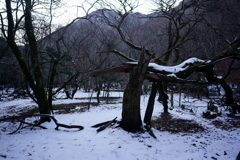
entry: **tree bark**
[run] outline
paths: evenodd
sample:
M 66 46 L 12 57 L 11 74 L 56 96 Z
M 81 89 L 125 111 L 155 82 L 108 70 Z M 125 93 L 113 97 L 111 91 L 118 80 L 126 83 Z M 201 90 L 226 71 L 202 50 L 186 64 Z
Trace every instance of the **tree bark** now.
M 39 61 L 38 51 L 36 39 L 34 33 L 34 29 L 32 24 L 32 20 L 31 11 L 32 7 L 31 0 L 25 0 L 26 4 L 26 7 L 24 11 L 25 21 L 25 27 L 28 39 L 31 52 L 31 62 L 33 66 L 33 69 L 34 73 L 32 74 L 24 58 L 15 41 L 15 29 L 11 5 L 11 1 L 7 0 L 5 0 L 6 4 L 8 21 L 8 32 L 7 41 L 9 46 L 13 52 L 25 76 L 28 83 L 33 91 L 37 101 L 39 108 L 40 115 L 41 114 L 50 114 L 50 107 L 48 102 L 46 93 L 44 89 L 43 77 L 42 74 Z M 48 121 L 51 119 L 42 117 L 41 120 L 44 121 Z
M 212 82 L 219 83 L 224 90 L 225 91 L 226 101 L 223 103 L 228 104 L 233 104 L 234 102 L 233 93 L 231 88 L 224 79 L 220 79 L 216 77 L 213 70 L 213 66 L 211 66 L 205 70 L 205 74 L 207 79 L 208 79 L 208 81 Z M 233 112 L 235 115 L 236 111 L 236 107 L 235 106 L 231 106 L 232 110 L 232 114 Z
M 154 104 L 157 91 L 157 82 L 153 82 L 152 85 L 152 87 L 150 95 L 148 102 L 148 104 L 146 110 L 144 119 L 144 123 L 146 123 L 146 124 L 151 126 L 151 119 L 154 107 Z
M 31 61 L 34 73 L 35 81 L 36 82 L 34 92 L 36 93 L 34 93 L 37 99 L 39 107 L 40 114 L 50 114 L 50 106 L 48 102 L 47 96 L 44 87 L 44 82 L 41 68 L 39 60 L 38 48 L 36 39 L 34 33 L 34 28 L 32 22 L 32 18 L 31 14 L 32 6 L 31 0 L 25 0 L 26 4 L 25 13 L 25 24 L 26 32 L 28 39 L 31 52 Z
M 138 132 L 142 130 L 142 124 L 140 112 L 140 99 L 142 86 L 145 74 L 146 73 L 149 62 L 152 58 L 153 57 L 145 57 L 145 50 L 143 49 L 141 54 L 140 59 L 137 65 L 133 70 L 130 75 L 130 78 L 126 88 L 124 92 L 123 98 L 122 115 L 122 119 L 120 125 L 124 130 L 131 132 Z
M 167 83 L 166 85 L 167 82 L 163 82 L 163 81 L 161 82 L 160 80 L 158 87 L 159 95 L 159 97 L 158 102 L 159 100 L 162 104 L 164 108 L 164 113 L 168 113 L 168 96 L 166 92 L 166 87 Z

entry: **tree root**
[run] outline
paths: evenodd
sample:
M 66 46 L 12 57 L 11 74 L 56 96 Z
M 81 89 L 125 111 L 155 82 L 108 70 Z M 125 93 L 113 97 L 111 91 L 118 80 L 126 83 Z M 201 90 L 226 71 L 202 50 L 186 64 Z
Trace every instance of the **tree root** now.
M 149 134 L 155 139 L 157 139 L 157 138 L 149 125 L 146 125 L 144 126 Z

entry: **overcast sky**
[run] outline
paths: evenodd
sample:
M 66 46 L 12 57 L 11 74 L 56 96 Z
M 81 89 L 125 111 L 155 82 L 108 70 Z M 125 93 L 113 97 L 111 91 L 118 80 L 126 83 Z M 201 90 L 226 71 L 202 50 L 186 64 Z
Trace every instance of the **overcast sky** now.
M 70 22 L 70 21 L 78 16 L 80 17 L 85 15 L 84 11 L 79 7 L 76 7 L 82 5 L 83 3 L 86 0 L 63 0 L 66 6 L 64 7 L 59 8 L 58 13 L 60 16 L 55 21 L 55 23 L 59 23 L 66 24 Z M 139 7 L 135 9 L 135 12 L 140 12 L 146 14 L 151 12 L 151 10 L 153 7 L 149 0 L 139 0 Z M 87 6 L 87 3 L 84 3 L 85 4 L 85 8 L 89 8 L 89 6 Z M 94 0 L 93 0 L 87 0 L 91 2 L 92 1 L 94 2 Z M 92 11 L 96 10 L 96 8 L 93 8 Z
M 58 12 L 61 16 L 58 17 L 60 18 L 55 19 L 54 23 L 60 23 L 64 25 L 65 25 L 70 22 L 75 18 L 78 17 L 85 16 L 85 14 L 81 8 L 80 7 L 76 7 L 82 5 L 84 1 L 87 1 L 85 0 L 63 0 L 66 6 L 61 8 L 59 8 Z M 151 1 L 152 0 L 139 0 L 139 8 L 138 6 L 135 10 L 135 12 L 140 12 L 144 14 L 146 14 L 151 13 L 151 12 L 155 7 Z M 85 5 L 85 8 L 89 8 L 90 7 L 86 5 L 86 3 L 84 3 Z M 88 2 L 93 2 L 96 0 L 88 0 Z M 92 11 L 97 10 L 94 7 Z
M 81 17 L 86 15 L 83 10 L 79 7 L 77 7 L 83 5 L 81 4 L 85 4 L 85 9 L 89 8 L 90 7 L 83 2 L 87 2 L 85 1 L 92 3 L 96 1 L 97 0 L 60 0 L 65 4 L 62 6 L 55 10 L 55 16 L 57 16 L 53 18 L 53 22 L 54 24 L 58 24 L 65 25 L 69 23 L 74 19 L 77 17 Z M 135 8 L 134 12 L 140 12 L 144 14 L 147 14 L 152 13 L 153 9 L 156 9 L 156 6 L 154 6 L 151 0 L 139 0 L 139 6 L 136 8 Z M 0 10 L 1 12 L 1 7 L 4 8 L 5 8 L 5 4 L 4 2 L 0 2 Z M 118 0 L 109 0 L 111 3 L 116 1 Z M 96 10 L 96 7 L 89 12 L 90 13 L 95 10 Z M 182 0 L 177 0 L 180 1 Z M 178 1 L 177 3 L 179 3 Z

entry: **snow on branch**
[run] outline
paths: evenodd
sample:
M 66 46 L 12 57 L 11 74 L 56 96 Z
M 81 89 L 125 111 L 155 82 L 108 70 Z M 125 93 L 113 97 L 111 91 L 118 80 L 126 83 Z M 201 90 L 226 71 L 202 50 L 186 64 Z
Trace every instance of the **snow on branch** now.
M 167 66 L 159 65 L 155 63 L 149 63 L 147 71 L 148 75 L 148 78 L 152 77 L 154 80 L 159 75 L 161 75 L 178 78 L 176 75 L 176 74 L 181 72 L 195 65 L 205 65 L 206 61 L 194 57 L 185 61 L 178 65 L 174 66 Z M 95 77 L 112 74 L 116 73 L 129 72 L 139 63 L 137 62 L 127 62 L 122 65 L 123 66 L 97 71 L 92 75 Z M 153 76 L 149 76 L 150 73 Z M 157 79 L 159 79 L 158 77 Z
M 197 64 L 206 63 L 206 61 L 199 59 L 195 57 L 191 57 L 193 58 L 190 58 L 181 63 L 181 64 L 173 66 L 167 66 L 159 65 L 155 63 L 149 63 L 148 67 L 150 71 L 156 72 L 157 73 L 170 74 L 177 73 L 186 69 L 194 64 Z M 127 62 L 127 64 L 137 64 L 137 62 Z

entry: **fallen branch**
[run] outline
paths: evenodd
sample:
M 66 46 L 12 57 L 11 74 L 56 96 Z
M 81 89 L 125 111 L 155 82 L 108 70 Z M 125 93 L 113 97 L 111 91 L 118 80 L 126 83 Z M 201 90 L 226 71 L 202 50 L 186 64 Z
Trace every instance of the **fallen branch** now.
M 84 129 L 84 127 L 79 125 L 68 125 L 57 123 L 56 125 L 58 126 L 54 129 L 57 130 L 58 130 L 59 127 L 70 128 L 78 128 L 79 130 L 79 131 Z
M 32 130 L 35 127 L 39 127 L 43 129 L 47 129 L 47 128 L 40 125 L 42 123 L 29 123 L 25 121 L 27 119 L 25 118 L 34 117 L 47 117 L 53 120 L 56 125 L 55 131 L 56 130 L 60 129 L 59 128 L 59 127 L 70 128 L 75 128 L 79 129 L 79 131 L 84 129 L 84 127 L 79 125 L 67 125 L 58 123 L 58 122 L 55 118 L 55 117 L 48 115 L 38 114 L 34 114 L 36 115 L 29 115 L 17 116 L 9 117 L 1 119 L 0 118 L 0 122 L 3 121 L 13 120 L 12 121 L 13 123 L 15 119 L 16 120 L 20 122 L 20 123 L 17 129 L 14 131 L 8 134 L 13 134 L 17 132 L 19 130 L 23 128 L 26 128 L 27 126 L 24 127 L 24 124 L 26 124 L 31 127 Z
M 58 123 L 56 119 L 52 116 L 49 116 L 49 118 L 51 118 L 57 126 L 55 129 L 56 130 L 58 130 L 59 127 L 70 128 L 78 128 L 79 130 L 79 131 L 84 129 L 84 127 L 79 125 L 67 125 Z
M 25 118 L 22 118 L 21 122 L 20 120 L 20 124 L 16 130 L 8 134 L 11 135 L 9 134 L 14 134 L 16 132 L 23 126 L 23 122 L 25 121 Z
M 7 157 L 6 155 L 1 155 L 0 153 L 0 157 L 4 158 L 8 158 Z
M 96 124 L 97 125 L 90 126 L 93 128 L 97 128 L 102 126 L 110 122 L 112 122 L 110 121 L 112 120 L 108 121 Z
M 97 128 L 97 132 L 99 132 L 107 128 L 108 126 L 113 125 L 118 122 L 117 121 L 116 118 L 117 120 L 117 117 L 113 119 L 113 120 L 100 123 L 93 126 L 91 127 L 96 128 L 100 127 L 98 130 Z

